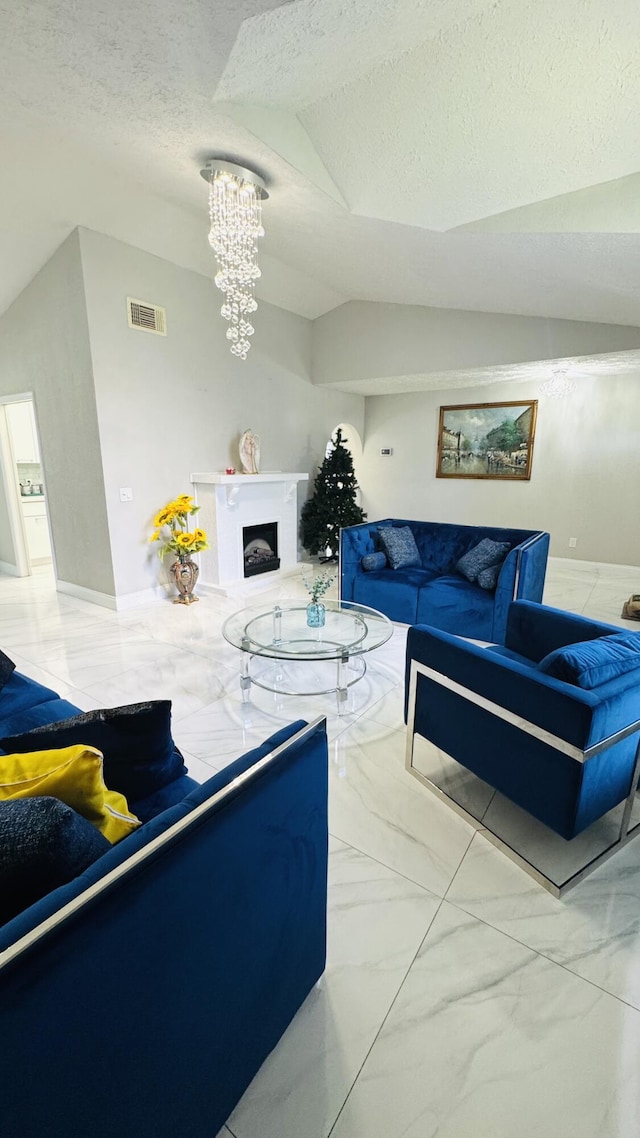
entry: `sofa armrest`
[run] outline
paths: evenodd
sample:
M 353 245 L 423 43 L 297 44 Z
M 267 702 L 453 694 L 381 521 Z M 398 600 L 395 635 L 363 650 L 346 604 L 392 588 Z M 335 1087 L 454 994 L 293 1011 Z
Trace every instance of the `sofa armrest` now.
M 353 526 L 341 528 L 340 535 L 339 570 L 340 574 L 339 581 L 340 586 L 339 591 L 341 601 L 354 601 L 354 584 L 357 577 L 363 573 L 361 565 L 362 557 L 369 553 L 375 552 L 379 548 L 374 539 L 379 525 L 392 525 L 392 519 L 382 519 Z
M 545 605 L 525 600 L 516 600 L 510 605 L 507 620 L 505 646 L 537 663 L 550 652 L 564 646 L 619 632 L 619 628 Z
M 543 594 L 550 540 L 550 535 L 546 532 L 539 532 L 530 538 L 518 547 L 518 559 L 515 598 L 541 602 Z
M 493 629 L 492 636 L 494 643 L 505 644 L 508 615 L 510 606 L 515 598 L 524 598 L 531 601 L 541 601 L 543 593 L 549 545 L 549 533 L 539 532 L 513 548 L 506 557 L 501 570 L 495 592 Z

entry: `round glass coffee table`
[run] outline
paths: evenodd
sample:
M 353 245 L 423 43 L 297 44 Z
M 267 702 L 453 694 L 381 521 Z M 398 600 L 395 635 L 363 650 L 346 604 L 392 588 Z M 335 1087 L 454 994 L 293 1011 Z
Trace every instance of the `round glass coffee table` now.
M 225 639 L 242 652 L 240 682 L 243 701 L 248 702 L 252 683 L 266 690 L 288 695 L 307 695 L 336 693 L 339 715 L 345 709 L 349 688 L 363 677 L 366 671 L 365 655 L 385 643 L 393 634 L 393 625 L 387 617 L 372 608 L 352 602 L 325 601 L 325 625 L 319 628 L 307 626 L 307 607 L 302 601 L 284 600 L 273 606 L 249 606 L 227 618 L 222 630 Z M 322 676 L 323 669 L 287 669 L 284 663 L 327 662 L 336 662 L 335 681 L 327 685 L 328 676 Z M 275 667 L 263 668 L 251 664 L 256 658 L 277 663 Z M 308 686 L 301 681 L 308 676 Z

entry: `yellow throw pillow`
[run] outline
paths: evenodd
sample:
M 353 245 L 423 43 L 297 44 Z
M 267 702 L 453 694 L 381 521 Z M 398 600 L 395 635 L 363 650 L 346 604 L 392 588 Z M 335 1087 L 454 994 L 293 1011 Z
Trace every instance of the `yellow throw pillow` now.
M 0 801 L 39 796 L 52 796 L 65 803 L 89 820 L 113 844 L 140 826 L 140 821 L 129 810 L 125 796 L 106 788 L 103 777 L 103 758 L 100 750 L 80 744 L 62 749 L 15 754 L 0 756 Z

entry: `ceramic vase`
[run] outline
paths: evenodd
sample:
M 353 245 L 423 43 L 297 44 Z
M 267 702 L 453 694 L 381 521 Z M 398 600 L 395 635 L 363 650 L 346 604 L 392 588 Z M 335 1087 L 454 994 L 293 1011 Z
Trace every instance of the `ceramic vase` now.
M 319 628 L 325 626 L 326 609 L 324 604 L 319 601 L 315 602 L 311 601 L 307 606 L 307 625 L 312 628 Z
M 193 592 L 199 573 L 199 567 L 190 557 L 180 557 L 171 565 L 170 570 L 175 582 L 179 595 L 174 599 L 174 603 L 190 604 L 200 600 Z

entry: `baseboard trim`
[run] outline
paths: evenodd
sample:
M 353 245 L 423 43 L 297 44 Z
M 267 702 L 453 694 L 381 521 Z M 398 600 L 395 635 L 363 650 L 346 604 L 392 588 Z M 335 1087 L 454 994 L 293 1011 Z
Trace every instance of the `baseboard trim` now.
M 616 569 L 628 571 L 632 573 L 636 573 L 640 572 L 640 567 L 629 564 L 602 562 L 603 561 L 585 560 L 576 558 L 553 556 L 549 556 L 548 561 L 562 565 L 563 567 L 586 568 L 594 569 L 594 567 L 601 568 L 605 571 L 609 569 Z
M 97 604 L 115 611 L 122 611 L 137 607 L 144 604 L 154 604 L 167 598 L 167 589 L 160 585 L 152 587 L 129 594 L 114 596 L 68 582 L 56 578 L 56 587 L 57 591 Z
M 55 585 L 57 591 L 113 610 L 117 609 L 116 597 L 108 594 L 56 578 Z
M 16 565 L 0 560 L 0 573 L 17 577 L 21 577 L 22 575 L 19 571 Z
M 128 594 L 120 595 L 115 598 L 116 604 L 116 610 L 121 611 L 126 610 L 146 604 L 155 604 L 161 601 L 166 601 L 169 596 L 169 586 L 156 585 L 143 590 Z

